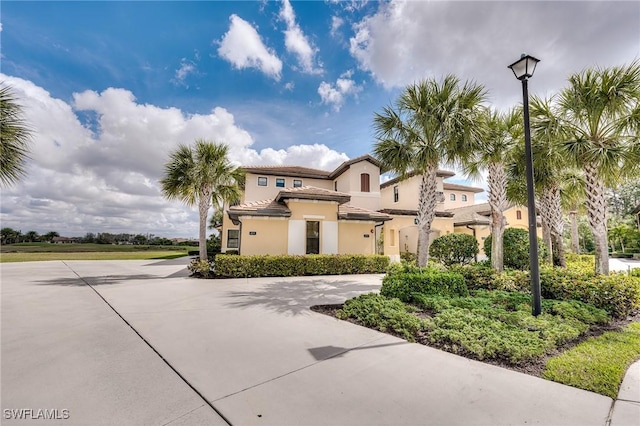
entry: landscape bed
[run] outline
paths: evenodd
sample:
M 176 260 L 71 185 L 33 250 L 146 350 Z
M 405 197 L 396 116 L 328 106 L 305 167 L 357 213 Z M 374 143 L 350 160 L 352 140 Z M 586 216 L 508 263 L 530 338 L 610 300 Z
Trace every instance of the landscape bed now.
M 603 279 L 587 272 L 580 272 L 575 263 L 569 271 L 559 271 L 558 276 L 572 275 L 573 280 L 563 280 L 545 269 L 542 292 L 552 293 L 554 288 L 562 300 L 543 299 L 543 313 L 535 318 L 531 313 L 531 296 L 522 287 L 523 275 L 512 271 L 487 278 L 488 271 L 478 272 L 476 266 L 468 266 L 465 275 L 484 277 L 472 282 L 461 274 L 443 270 L 421 269 L 406 265 L 392 268 L 383 281 L 380 293 L 363 294 L 340 305 L 315 305 L 312 310 L 397 336 L 406 340 L 426 345 L 470 358 L 599 393 L 615 398 L 625 371 L 640 355 L 640 278 L 622 276 Z M 614 288 L 619 294 L 597 297 L 590 295 L 599 285 L 608 291 Z M 592 299 L 590 304 L 573 298 Z M 573 284 L 582 288 L 569 290 Z M 495 287 L 508 287 L 507 291 Z

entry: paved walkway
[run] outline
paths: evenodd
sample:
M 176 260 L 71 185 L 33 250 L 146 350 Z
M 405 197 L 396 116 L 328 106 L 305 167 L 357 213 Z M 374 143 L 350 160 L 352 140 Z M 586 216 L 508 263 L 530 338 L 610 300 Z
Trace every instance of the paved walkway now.
M 236 424 L 312 425 L 321 424 L 366 425 L 382 424 L 405 425 L 432 424 L 494 425 L 499 424 L 611 425 L 640 424 L 640 362 L 634 366 L 623 384 L 618 402 L 609 398 L 415 344 L 310 311 L 310 305 L 341 302 L 350 297 L 380 288 L 380 275 L 224 280 L 198 280 L 186 278 L 185 260 L 166 262 L 120 261 L 86 262 L 78 261 L 1 264 L 2 294 L 2 394 L 3 424 L 44 424 L 43 420 L 11 420 L 18 415 L 34 418 L 43 408 L 65 420 L 47 420 L 46 424 L 84 425 L 99 424 Z

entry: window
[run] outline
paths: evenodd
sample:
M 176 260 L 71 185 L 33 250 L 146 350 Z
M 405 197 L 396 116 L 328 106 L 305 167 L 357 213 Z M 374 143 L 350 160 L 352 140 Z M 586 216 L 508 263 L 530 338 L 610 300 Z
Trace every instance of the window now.
M 368 173 L 364 173 L 360 175 L 361 179 L 361 192 L 370 192 L 370 176 Z
M 235 229 L 230 229 L 228 230 L 227 243 L 227 248 L 232 248 L 236 249 L 239 248 L 239 230 Z
M 320 226 L 320 221 L 306 221 L 306 254 L 319 254 L 319 244 L 320 238 L 319 234 Z
M 302 187 L 302 180 L 294 179 L 293 182 L 293 187 L 295 188 Z
M 258 177 L 258 186 L 267 186 L 268 182 L 268 181 L 267 177 Z
M 451 195 L 450 193 L 450 201 L 456 201 L 456 195 L 452 193 Z
M 399 191 L 398 186 L 394 186 L 393 189 L 393 198 L 394 202 L 398 202 L 399 200 Z
M 285 179 L 283 178 L 276 178 L 276 187 L 280 187 L 284 188 L 285 186 Z
M 468 201 L 467 200 L 467 195 L 463 194 L 461 197 L 461 200 L 464 202 Z
M 519 210 L 517 210 L 516 213 L 517 220 L 521 220 L 522 218 L 522 212 Z
M 338 192 L 336 191 L 338 191 L 338 186 L 337 181 L 334 181 L 334 191 Z

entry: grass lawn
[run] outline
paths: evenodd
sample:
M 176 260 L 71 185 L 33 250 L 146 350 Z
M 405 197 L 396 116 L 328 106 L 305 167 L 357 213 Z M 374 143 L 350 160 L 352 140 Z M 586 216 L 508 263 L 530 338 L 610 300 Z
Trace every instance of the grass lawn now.
M 583 342 L 561 354 L 549 360 L 543 373 L 544 378 L 565 384 L 616 398 L 622 381 L 628 367 L 640 357 L 640 323 L 632 323 L 619 332 L 607 332 L 599 336 Z
M 5 245 L 0 248 L 0 263 L 11 262 L 43 261 L 52 260 L 134 260 L 157 259 L 171 259 L 186 256 L 189 250 L 197 250 L 197 247 L 183 246 L 165 246 L 131 245 L 85 244 L 60 244 L 38 243 L 26 243 L 22 244 Z

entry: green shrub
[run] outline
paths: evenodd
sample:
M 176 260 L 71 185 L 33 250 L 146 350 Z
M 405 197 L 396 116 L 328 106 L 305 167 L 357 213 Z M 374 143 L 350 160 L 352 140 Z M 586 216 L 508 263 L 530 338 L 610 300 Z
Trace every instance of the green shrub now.
M 471 235 L 458 233 L 454 233 L 441 236 L 435 239 L 431 244 L 429 248 L 429 253 L 431 256 L 447 266 L 454 264 L 466 264 L 472 261 L 479 251 L 477 240 Z
M 431 295 L 454 296 L 463 296 L 469 294 L 463 276 L 457 273 L 435 270 L 429 268 L 421 269 L 417 268 L 413 270 L 387 273 L 383 280 L 382 286 L 380 292 L 383 295 L 390 298 L 397 298 L 405 302 L 412 302 L 414 293 L 419 293 Z
M 186 268 L 191 272 L 192 276 L 207 278 L 211 277 L 213 274 L 213 262 L 207 260 L 193 259 Z
M 428 320 L 423 320 L 412 314 L 412 309 L 397 299 L 389 299 L 375 293 L 368 293 L 346 301 L 342 309 L 337 312 L 336 316 L 341 319 L 351 318 L 355 319 L 364 325 L 385 332 L 388 330 L 400 335 L 408 341 L 415 341 L 415 337 L 420 331 L 428 328 L 430 323 Z
M 408 263 L 413 264 L 417 264 L 417 255 L 416 253 L 406 252 L 401 252 L 400 255 L 401 260 Z
M 503 239 L 503 262 L 505 268 L 524 270 L 528 270 L 530 265 L 529 252 L 529 235 L 527 230 L 516 228 L 508 228 L 504 230 Z M 491 235 L 484 240 L 484 251 L 488 258 L 491 258 L 492 237 Z M 545 259 L 547 252 L 546 247 L 539 238 L 538 243 L 539 259 Z
M 633 277 L 637 277 L 640 278 L 640 268 L 634 268 L 629 271 L 629 275 Z
M 469 290 L 484 289 L 490 290 L 494 288 L 494 282 L 498 274 L 494 269 L 489 266 L 487 266 L 476 264 L 462 266 L 456 265 L 449 266 L 449 271 L 461 274 L 465 279 L 466 284 Z
M 389 266 L 389 257 L 380 255 L 309 255 L 303 256 L 281 255 L 267 255 L 251 256 L 218 254 L 215 259 L 215 275 L 221 277 L 236 278 L 240 277 L 287 276 L 357 274 L 372 273 L 384 273 Z

